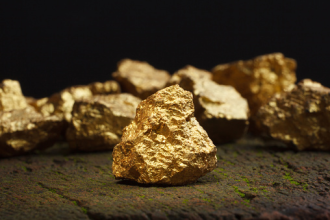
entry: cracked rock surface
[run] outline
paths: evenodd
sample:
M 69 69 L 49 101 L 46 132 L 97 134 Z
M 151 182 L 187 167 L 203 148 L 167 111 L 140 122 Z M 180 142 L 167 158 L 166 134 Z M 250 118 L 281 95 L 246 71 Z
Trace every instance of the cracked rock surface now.
M 195 183 L 185 186 L 167 187 L 141 185 L 128 181 L 117 181 L 112 174 L 112 152 L 82 153 L 69 153 L 67 144 L 58 144 L 52 148 L 40 154 L 32 154 L 0 160 L 0 220 L 29 219 L 39 220 L 50 219 L 168 219 L 297 219 L 330 219 L 330 154 L 326 152 L 302 152 L 286 151 L 282 148 L 271 145 L 265 146 L 260 140 L 242 140 L 237 143 L 218 146 L 217 156 L 218 156 L 217 168 L 200 179 Z

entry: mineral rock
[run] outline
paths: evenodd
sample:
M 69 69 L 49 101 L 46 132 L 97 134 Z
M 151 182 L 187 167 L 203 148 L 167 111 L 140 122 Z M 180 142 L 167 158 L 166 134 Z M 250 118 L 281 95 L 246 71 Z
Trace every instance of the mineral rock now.
M 5 78 L 0 85 L 0 111 L 8 111 L 16 109 L 23 109 L 27 107 L 27 103 L 24 96 L 23 96 L 19 82 L 15 80 L 6 79 Z
M 188 77 L 189 78 L 194 79 L 194 81 L 203 80 L 211 80 L 212 78 L 212 74 L 209 72 L 208 71 L 196 68 L 190 65 L 187 65 L 187 66 L 181 69 L 174 73 L 170 79 L 167 84 L 168 86 L 178 84 L 180 84 L 181 80 Z
M 164 70 L 160 70 L 156 69 L 152 66 L 146 62 L 134 61 L 129 59 L 125 59 L 118 63 L 118 68 L 116 73 L 115 71 L 112 75 L 120 84 L 124 92 L 130 93 L 142 99 L 144 99 L 151 95 L 157 91 L 165 87 L 167 82 L 171 78 L 168 72 Z
M 4 111 L 0 113 L 0 157 L 5 157 L 17 155 L 22 154 L 35 149 L 39 149 L 48 147 L 61 138 L 61 133 L 64 124 L 62 120 L 56 116 L 45 117 L 38 113 L 31 107 L 26 107 L 28 108 L 9 111 Z
M 260 130 L 274 138 L 280 140 L 289 145 L 294 144 L 298 150 L 305 150 L 309 149 L 318 150 L 330 150 L 330 89 L 308 79 L 305 79 L 290 91 L 275 95 L 267 104 L 260 108 L 258 112 L 254 118 Z
M 194 96 L 194 102 L 196 110 L 195 116 L 200 124 L 207 132 L 212 141 L 217 144 L 232 141 L 243 136 L 247 129 L 248 125 L 248 116 L 249 110 L 247 101 L 231 86 L 224 85 L 220 85 L 210 80 L 201 80 L 197 78 L 186 77 L 181 79 L 180 85 L 182 88 L 192 92 Z
M 260 107 L 268 102 L 268 101 L 274 94 L 279 93 L 287 89 L 291 89 L 294 85 L 296 78 L 295 72 L 296 66 L 295 60 L 289 58 L 285 58 L 282 53 L 275 53 L 257 57 L 251 60 L 245 61 L 239 61 L 228 64 L 217 65 L 212 71 L 213 73 L 213 80 L 219 84 L 230 85 L 234 87 L 242 96 L 248 100 L 251 115 L 254 115 Z
M 71 148 L 87 151 L 104 150 L 113 149 L 114 145 L 118 144 L 122 135 L 122 131 L 125 126 L 129 125 L 132 120 L 134 119 L 137 106 L 141 101 L 140 99 L 130 94 L 114 94 L 112 95 L 104 95 L 94 96 L 92 99 L 80 101 L 76 101 L 73 107 L 72 116 L 72 120 L 67 131 L 66 136 Z
M 128 179 L 136 181 L 140 183 L 149 184 L 180 185 L 191 183 L 215 168 L 217 160 L 216 155 L 217 150 L 205 131 L 199 124 L 194 116 L 194 112 L 193 97 L 191 93 L 182 89 L 178 85 L 174 85 L 161 90 L 157 92 L 140 103 L 136 111 L 136 116 L 132 123 L 124 128 L 121 142 L 114 147 L 113 154 L 113 173 L 116 179 Z

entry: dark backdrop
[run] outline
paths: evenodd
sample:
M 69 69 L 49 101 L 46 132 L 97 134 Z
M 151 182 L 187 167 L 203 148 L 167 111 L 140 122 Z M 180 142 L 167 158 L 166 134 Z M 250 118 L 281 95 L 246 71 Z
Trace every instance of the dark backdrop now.
M 193 1 L 117 1 L 113 0 L 101 1 L 77 1 L 73 3 L 60 3 L 56 1 L 43 1 L 43 3 L 33 3 L 34 1 L 17 2 L 7 0 L 0 3 L 1 32 L 0 47 L 0 74 L 2 79 L 7 78 L 20 80 L 25 95 L 39 97 L 47 96 L 70 85 L 85 84 L 95 81 L 104 81 L 110 79 L 118 61 L 124 57 L 147 61 L 155 67 L 173 72 L 187 64 L 193 65 L 199 68 L 210 69 L 218 64 L 243 59 L 248 59 L 258 55 L 274 52 L 281 52 L 288 56 L 296 59 L 298 63 L 297 75 L 299 79 L 309 77 L 329 87 L 328 72 L 328 60 L 330 53 L 329 11 L 326 1 L 288 1 L 252 1 Z

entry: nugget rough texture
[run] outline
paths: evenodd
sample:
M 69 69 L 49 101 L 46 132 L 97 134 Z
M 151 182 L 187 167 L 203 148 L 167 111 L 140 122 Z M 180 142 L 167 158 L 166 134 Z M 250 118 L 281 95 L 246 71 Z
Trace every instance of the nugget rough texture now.
M 199 69 L 193 66 L 189 65 L 187 65 L 187 66 L 181 69 L 174 73 L 170 79 L 167 84 L 168 86 L 178 84 L 182 81 L 183 78 L 188 78 L 186 77 L 196 80 L 211 80 L 212 78 L 212 73 L 209 72 L 205 70 Z
M 6 79 L 5 78 L 0 85 L 0 111 L 8 111 L 16 109 L 23 109 L 27 107 L 28 106 L 24 96 L 23 96 L 19 82 L 15 80 Z
M 212 69 L 213 75 L 213 80 L 219 84 L 230 85 L 234 87 L 242 96 L 248 100 L 251 115 L 256 113 L 258 109 L 270 99 L 274 94 L 279 93 L 287 89 L 291 89 L 294 85 L 296 78 L 295 72 L 296 66 L 295 60 L 284 57 L 284 55 L 280 53 L 275 53 L 266 55 L 259 56 L 251 60 L 245 61 L 239 61 L 227 64 L 219 65 Z
M 247 129 L 249 124 L 248 119 L 249 110 L 247 101 L 231 86 L 224 85 L 220 85 L 210 80 L 203 80 L 196 78 L 186 77 L 181 79 L 180 85 L 182 88 L 192 92 L 194 96 L 194 102 L 196 110 L 196 117 L 201 126 L 205 129 L 214 143 L 222 143 L 235 140 L 243 136 Z
M 113 95 L 103 95 L 95 96 L 89 100 L 79 101 L 75 102 L 72 113 L 72 120 L 67 131 L 66 136 L 71 148 L 87 151 L 106 150 L 113 149 L 114 145 L 119 144 L 122 134 L 123 128 L 128 125 L 134 119 L 137 106 L 142 100 L 130 94 L 115 94 Z
M 50 146 L 61 138 L 61 132 L 63 128 L 64 124 L 62 120 L 56 116 L 43 117 L 40 113 L 37 113 L 32 107 L 28 107 L 24 109 L 8 111 L 0 113 L 0 157 L 5 157 L 17 155 L 25 153 L 32 150 L 37 149 L 45 148 Z
M 255 117 L 256 124 L 260 130 L 274 138 L 282 141 L 290 145 L 294 144 L 298 150 L 305 150 L 309 149 L 318 150 L 330 150 L 330 89 L 322 86 L 320 83 L 314 82 L 308 79 L 305 79 L 298 84 L 292 91 L 276 95 L 268 103 L 268 104 L 261 107 Z
M 134 121 L 128 126 L 124 128 L 122 140 L 113 150 L 113 173 L 117 179 L 128 179 L 136 181 L 140 183 L 149 184 L 180 185 L 186 184 L 194 182 L 200 177 L 213 170 L 216 166 L 217 159 L 216 154 L 217 150 L 205 131 L 199 124 L 194 116 L 194 112 L 193 97 L 191 93 L 182 89 L 179 85 L 174 85 L 159 91 L 139 104 Z
M 132 94 L 143 99 L 144 99 L 166 86 L 166 84 L 170 78 L 170 74 L 164 70 L 160 70 L 156 69 L 152 66 L 146 62 L 135 61 L 129 59 L 125 59 L 118 63 L 118 67 L 117 71 L 112 74 L 113 78 L 115 78 L 120 84 L 123 92 L 127 92 Z

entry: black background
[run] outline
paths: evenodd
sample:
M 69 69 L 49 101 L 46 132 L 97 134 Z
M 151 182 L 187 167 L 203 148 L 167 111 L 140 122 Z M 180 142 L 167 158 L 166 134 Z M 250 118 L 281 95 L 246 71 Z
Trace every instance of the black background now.
M 78 1 L 67 3 L 60 3 L 56 1 L 45 1 L 38 3 L 31 1 L 18 2 L 9 0 L 1 2 L 0 13 L 1 24 L 0 41 L 0 74 L 2 79 L 7 78 L 20 80 L 24 95 L 38 97 L 48 96 L 70 85 L 85 84 L 95 81 L 104 81 L 110 79 L 118 61 L 125 58 L 147 61 L 157 68 L 173 72 L 189 63 L 199 68 L 210 69 L 218 64 L 243 59 L 249 59 L 258 55 L 275 52 L 283 52 L 285 56 L 295 58 L 298 63 L 297 75 L 299 80 L 303 78 L 310 78 L 330 87 L 328 77 L 330 46 L 329 8 L 326 1 L 216 1 L 116 1 L 112 0 L 102 1 Z

